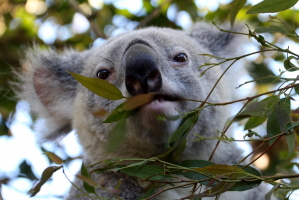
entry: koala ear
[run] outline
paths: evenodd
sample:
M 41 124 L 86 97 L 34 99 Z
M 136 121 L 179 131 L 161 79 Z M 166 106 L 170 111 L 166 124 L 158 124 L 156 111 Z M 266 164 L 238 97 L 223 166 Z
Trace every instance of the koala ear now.
M 242 42 L 244 42 L 244 36 L 237 34 L 230 33 L 221 31 L 214 25 L 209 23 L 201 22 L 194 25 L 191 30 L 187 31 L 188 35 L 193 38 L 200 44 L 209 49 L 213 55 L 220 57 L 232 57 L 236 56 L 240 54 L 241 55 L 240 49 L 242 49 Z M 234 27 L 233 31 L 240 32 L 244 31 L 245 25 L 243 28 L 239 23 Z M 220 25 L 221 28 L 225 30 L 231 30 L 229 24 Z
M 71 124 L 73 105 L 76 89 L 77 82 L 73 78 L 68 72 L 69 71 L 79 73 L 83 70 L 84 60 L 86 60 L 87 52 L 80 53 L 71 50 L 67 50 L 60 54 L 57 53 L 53 50 L 44 50 L 37 48 L 27 50 L 25 57 L 22 62 L 23 72 L 17 74 L 21 81 L 21 87 L 18 93 L 21 99 L 26 100 L 31 106 L 32 111 L 40 118 L 44 119 L 47 127 L 52 127 L 46 133 L 42 133 L 41 139 L 51 140 L 55 139 L 59 136 L 68 133 L 71 129 Z

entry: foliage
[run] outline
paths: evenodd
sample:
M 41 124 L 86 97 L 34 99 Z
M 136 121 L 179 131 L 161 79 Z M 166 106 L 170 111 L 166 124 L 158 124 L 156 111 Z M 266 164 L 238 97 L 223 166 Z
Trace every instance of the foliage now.
M 249 74 L 255 80 L 246 82 L 239 87 L 255 82 L 256 94 L 249 97 L 231 102 L 224 102 L 212 103 L 205 101 L 196 109 L 179 117 L 183 118 L 182 123 L 169 140 L 167 152 L 154 158 L 144 159 L 123 159 L 104 161 L 109 167 L 96 170 L 91 173 L 99 173 L 105 171 L 120 171 L 147 181 L 151 182 L 143 198 L 149 199 L 159 194 L 154 192 L 155 188 L 162 184 L 169 184 L 169 189 L 177 187 L 190 187 L 193 192 L 188 198 L 196 199 L 208 196 L 219 196 L 226 191 L 244 191 L 257 186 L 263 181 L 274 185 L 265 198 L 269 200 L 273 192 L 280 199 L 288 198 L 291 193 L 299 188 L 297 180 L 299 176 L 293 169 L 299 166 L 297 157 L 299 127 L 299 108 L 292 110 L 292 104 L 299 93 L 298 72 L 298 65 L 299 53 L 292 50 L 292 46 L 283 49 L 281 44 L 285 38 L 298 43 L 299 39 L 298 32 L 299 23 L 298 10 L 289 10 L 299 0 L 265 0 L 256 5 L 252 6 L 245 0 L 234 0 L 228 5 L 220 5 L 215 12 L 205 11 L 203 7 L 197 8 L 194 1 L 142 1 L 143 5 L 142 10 L 136 13 L 118 7 L 112 3 L 104 3 L 100 5 L 94 5 L 83 0 L 77 2 L 73 0 L 65 1 L 50 1 L 46 3 L 40 0 L 26 2 L 17 0 L 12 1 L 4 0 L 0 2 L 0 94 L 0 136 L 5 137 L 10 137 L 9 124 L 9 117 L 15 105 L 14 95 L 8 86 L 8 80 L 12 80 L 11 67 L 18 67 L 19 49 L 24 50 L 24 46 L 33 41 L 38 44 L 50 44 L 59 50 L 67 45 L 80 50 L 96 45 L 95 41 L 100 38 L 106 38 L 127 27 L 140 27 L 153 25 L 179 28 L 179 19 L 168 17 L 170 8 L 174 9 L 177 15 L 180 11 L 186 11 L 193 21 L 201 19 L 217 21 L 216 26 L 221 19 L 229 19 L 232 26 L 236 20 L 245 20 L 256 29 L 249 28 L 247 33 L 234 33 L 246 35 L 259 45 L 259 50 L 234 58 L 219 58 L 221 63 L 207 63 L 203 66 L 208 70 L 225 62 L 240 60 L 252 55 L 259 55 L 250 63 Z M 219 165 L 208 161 L 194 160 L 178 162 L 179 157 L 185 148 L 186 137 L 203 109 L 210 106 L 223 106 L 243 102 L 244 106 L 239 111 L 227 124 L 223 129 L 219 138 L 203 138 L 199 136 L 197 140 L 210 139 L 218 139 L 218 141 L 239 142 L 233 138 L 227 138 L 225 134 L 230 125 L 234 122 L 244 126 L 248 132 L 240 142 L 249 141 L 254 150 L 243 159 L 255 154 L 252 161 L 246 166 L 241 166 L 242 159 L 237 166 Z M 109 152 L 115 150 L 123 137 L 119 137 L 118 130 L 125 129 L 125 119 L 134 114 L 136 109 L 154 99 L 154 94 L 146 94 L 127 99 L 125 103 L 118 106 L 107 118 L 105 123 L 117 122 L 108 147 Z M 87 78 L 70 72 L 79 82 L 102 97 L 113 100 L 125 98 L 117 88 L 104 81 Z M 55 172 L 63 167 L 61 158 L 50 152 L 45 152 L 47 156 L 58 165 L 46 168 L 40 180 L 29 192 L 32 197 L 38 193 L 42 186 Z M 92 199 L 98 199 L 94 191 L 100 186 L 91 179 L 83 164 L 80 177 L 84 182 L 85 194 Z M 57 36 L 53 41 L 46 40 L 38 34 L 47 22 L 57 26 L 57 30 L 68 30 L 63 34 L 69 37 Z M 74 23 L 74 15 L 80 13 L 88 19 L 90 28 L 81 33 L 74 31 L 69 28 Z M 249 166 L 265 154 L 270 155 L 270 163 L 268 167 L 260 172 Z M 277 75 L 273 72 L 269 59 L 278 63 L 285 68 Z M 254 14 L 280 12 L 268 17 L 268 21 L 263 21 Z M 30 3 L 39 2 L 39 10 L 30 10 Z M 266 126 L 266 135 L 254 128 Z M 294 78 L 285 77 L 285 73 L 291 73 Z M 32 176 L 32 171 L 28 170 L 27 177 Z M 201 187 L 201 193 L 194 193 Z M 202 55 L 200 56 L 215 57 L 212 55 Z M 6 184 L 3 178 L 0 184 Z M 94 113 L 103 115 L 102 111 Z M 132 164 L 125 164 L 128 160 Z M 202 187 L 201 184 L 211 188 Z M 116 22 L 117 16 L 120 21 Z

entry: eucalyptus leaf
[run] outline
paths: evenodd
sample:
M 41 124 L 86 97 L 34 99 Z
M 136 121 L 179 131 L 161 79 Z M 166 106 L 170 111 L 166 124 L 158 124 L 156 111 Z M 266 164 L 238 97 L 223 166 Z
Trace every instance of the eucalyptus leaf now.
M 258 181 L 242 181 L 235 184 L 230 190 L 231 191 L 245 191 L 256 187 L 260 185 L 263 182 L 260 180 L 256 180 Z M 244 170 L 247 174 L 248 177 L 253 176 L 251 177 L 255 176 L 260 177 L 261 175 L 259 171 L 254 168 L 250 166 L 247 166 Z M 242 168 L 245 167 L 241 165 L 238 167 Z
M 144 105 L 149 103 L 155 99 L 155 93 L 145 93 L 147 94 L 142 94 L 136 95 L 132 97 L 131 97 L 125 102 L 123 106 L 125 110 L 134 110 Z
M 95 193 L 95 189 L 93 185 L 94 185 L 93 183 L 94 181 L 90 179 L 90 175 L 88 171 L 83 162 L 82 161 L 81 170 L 81 174 L 82 176 L 77 177 L 84 181 L 83 184 L 84 189 L 89 193 Z
M 49 167 L 48 167 L 43 171 L 42 176 L 40 180 L 33 188 L 28 191 L 28 193 L 30 196 L 31 197 L 35 196 L 40 190 L 41 188 L 46 182 L 48 180 L 52 177 L 53 173 L 62 168 L 62 166 L 51 166 Z
M 272 13 L 282 11 L 290 8 L 294 6 L 298 1 L 299 0 L 265 0 L 255 5 L 247 11 L 247 14 L 251 14 L 266 13 Z
M 190 168 L 200 168 L 205 167 L 210 165 L 214 165 L 215 163 L 209 161 L 203 160 L 185 160 L 180 163 L 181 167 L 182 166 Z M 191 171 L 185 171 L 187 172 L 182 172 L 182 175 L 192 180 L 201 180 L 208 179 L 208 177 L 203 175 L 202 174 Z M 204 185 L 207 185 L 208 183 L 208 181 L 206 181 L 201 183 Z
M 233 0 L 232 4 L 231 2 L 230 18 L 230 22 L 232 27 L 233 27 L 235 20 L 236 17 L 241 8 L 243 8 L 247 1 L 248 0 Z
M 135 166 L 127 168 L 121 169 L 120 171 L 131 176 L 134 176 L 142 179 L 151 180 L 164 180 L 171 177 L 170 175 L 164 174 L 164 170 L 162 167 L 153 165 L 146 165 L 142 166 Z
M 46 152 L 43 153 L 48 156 L 50 160 L 54 162 L 56 164 L 57 164 L 61 165 L 63 162 L 63 161 L 60 157 L 55 154 L 51 152 L 46 151 Z
M 251 117 L 250 117 L 248 121 L 247 121 L 245 125 L 244 130 L 248 130 L 256 127 L 262 124 L 268 117 L 266 116 L 253 116 Z
M 178 129 L 169 137 L 168 144 L 168 148 L 170 148 L 171 144 L 176 142 L 177 141 L 187 133 L 190 128 L 194 127 L 193 126 L 197 121 L 198 117 L 197 113 L 193 112 L 194 113 L 191 113 L 185 117 L 183 119 Z
M 272 25 L 268 27 L 257 27 L 254 31 L 254 32 L 259 33 L 274 33 L 278 32 L 282 34 L 287 34 L 288 32 L 282 28 L 277 26 Z
M 289 131 L 288 129 L 289 124 L 293 121 L 292 120 L 290 116 L 290 99 L 288 98 L 284 98 L 286 99 L 281 99 L 278 104 L 277 104 L 273 113 L 269 116 L 267 124 L 267 133 L 268 137 L 272 137 L 281 133 Z M 286 135 L 285 136 L 288 146 L 288 154 L 287 158 L 289 158 L 294 151 L 295 147 L 295 136 L 293 131 L 290 131 L 290 133 Z M 270 145 L 271 144 L 275 141 L 275 139 L 269 141 Z
M 286 59 L 285 59 L 283 63 L 285 68 L 287 71 L 291 71 L 291 72 L 299 70 L 299 68 L 294 65 L 291 61 L 293 59 L 297 59 L 293 56 L 290 56 Z
M 110 100 L 118 100 L 124 98 L 125 98 L 122 94 L 120 90 L 114 85 L 102 79 L 97 78 L 93 78 L 82 76 L 82 75 L 71 72 L 69 72 L 75 79 L 85 87 L 97 95 Z
M 103 123 L 107 123 L 116 122 L 122 119 L 125 119 L 133 115 L 138 111 L 135 110 L 129 111 L 124 108 L 124 104 L 126 103 L 123 103 L 121 104 L 114 109 L 106 119 L 106 120 L 103 121 Z
M 258 116 L 258 117 L 270 115 L 274 110 L 275 108 L 275 106 L 279 100 L 279 97 L 274 95 L 266 98 L 263 100 L 259 102 L 251 102 L 245 109 L 245 110 L 240 113 L 236 118 L 245 116 L 249 117 L 250 116 Z

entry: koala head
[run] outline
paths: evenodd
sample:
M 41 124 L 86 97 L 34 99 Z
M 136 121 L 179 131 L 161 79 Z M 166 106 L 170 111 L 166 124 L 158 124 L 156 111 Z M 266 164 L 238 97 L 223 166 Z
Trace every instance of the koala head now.
M 24 73 L 20 76 L 24 83 L 22 97 L 30 103 L 33 109 L 38 116 L 46 120 L 48 132 L 44 137 L 52 139 L 72 129 L 76 129 L 80 142 L 83 146 L 87 159 L 95 161 L 103 159 L 126 157 L 148 157 L 163 153 L 167 139 L 179 126 L 181 119 L 170 119 L 199 107 L 199 102 L 189 101 L 183 99 L 204 100 L 223 72 L 222 68 L 209 69 L 202 78 L 198 76 L 203 70 L 199 67 L 205 63 L 214 61 L 198 54 L 211 54 L 222 57 L 230 57 L 235 55 L 237 35 L 221 32 L 216 28 L 205 23 L 197 23 L 192 29 L 185 31 L 154 27 L 132 31 L 109 39 L 103 45 L 81 52 L 70 50 L 60 53 L 50 50 L 44 51 L 37 48 L 28 51 L 27 55 L 23 62 Z M 115 123 L 101 123 L 106 117 L 95 116 L 95 112 L 102 109 L 111 112 L 124 100 L 111 101 L 96 95 L 75 81 L 68 71 L 75 72 L 87 77 L 92 77 L 106 80 L 116 86 L 127 97 L 148 93 L 156 93 L 154 101 L 143 106 L 132 116 L 127 119 L 126 136 L 121 145 L 115 152 L 105 152 L 107 141 Z M 215 115 L 213 109 L 207 109 L 202 115 L 198 124 L 197 133 L 209 135 L 211 131 L 207 124 L 212 118 L 211 126 L 219 126 L 223 121 L 227 113 L 222 113 Z M 230 99 L 230 93 L 227 89 L 226 83 L 222 82 L 209 99 L 212 102 L 222 102 L 226 99 Z M 159 115 L 166 115 L 166 120 L 157 119 Z

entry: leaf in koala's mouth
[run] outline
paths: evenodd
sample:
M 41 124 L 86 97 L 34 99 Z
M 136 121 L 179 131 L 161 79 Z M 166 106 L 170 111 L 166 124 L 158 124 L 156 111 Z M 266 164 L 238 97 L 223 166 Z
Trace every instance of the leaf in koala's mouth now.
M 147 104 L 156 99 L 156 93 L 148 93 L 144 94 L 140 94 L 132 97 L 127 100 L 124 104 L 124 109 L 127 110 L 134 110 L 146 104 Z
M 147 104 L 155 100 L 158 100 L 159 102 L 166 101 L 177 101 L 178 99 L 173 97 L 159 94 L 155 93 L 148 93 L 144 94 L 140 94 L 132 97 L 127 100 L 124 104 L 124 109 L 127 110 L 134 110 Z
M 155 95 L 155 99 L 157 99 L 159 101 L 178 101 L 179 99 L 175 97 L 165 95 L 157 94 Z

